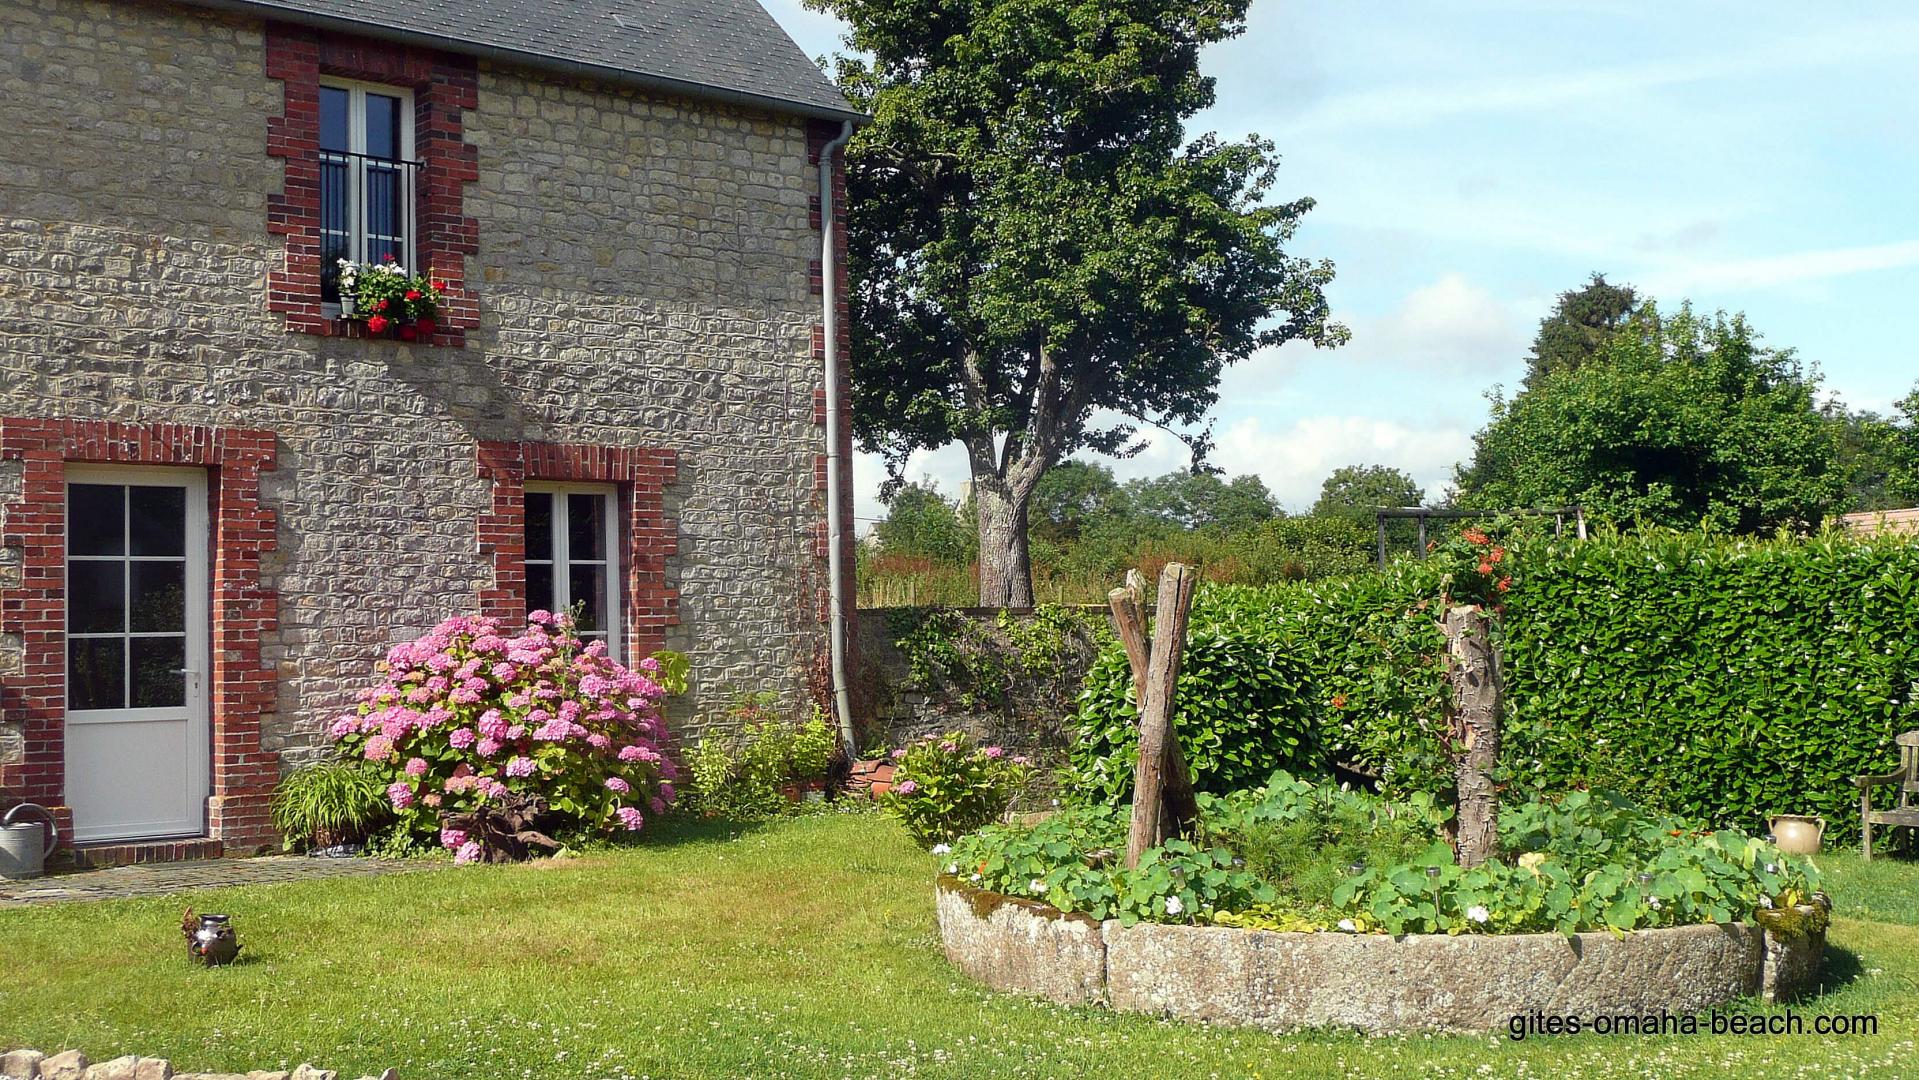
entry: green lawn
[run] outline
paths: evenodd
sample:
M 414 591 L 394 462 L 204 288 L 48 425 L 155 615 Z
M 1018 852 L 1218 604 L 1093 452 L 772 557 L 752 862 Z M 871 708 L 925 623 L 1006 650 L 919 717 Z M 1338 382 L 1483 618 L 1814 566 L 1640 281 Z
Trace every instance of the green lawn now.
M 988 993 L 948 969 L 938 945 L 930 898 L 933 864 L 891 821 L 871 815 L 827 815 L 747 829 L 668 824 L 645 845 L 570 861 L 235 889 L 183 897 L 0 911 L 0 1044 L 83 1048 L 98 1059 L 131 1052 L 171 1057 L 179 1069 L 247 1070 L 311 1060 L 356 1075 L 394 1064 L 408 1080 L 475 1077 L 614 1078 L 649 1076 L 1495 1076 L 1608 1077 L 1753 1076 L 1914 1077 L 1919 1066 L 1919 863 L 1825 857 L 1839 910 L 1828 971 L 1837 986 L 1810 1009 L 1879 1017 L 1877 1037 L 1543 1038 L 1514 1043 L 1500 1036 L 1365 1038 L 1335 1032 L 1279 1037 L 1047 1005 Z M 188 966 L 176 926 L 184 905 L 233 913 L 246 948 L 243 964 L 212 972 Z

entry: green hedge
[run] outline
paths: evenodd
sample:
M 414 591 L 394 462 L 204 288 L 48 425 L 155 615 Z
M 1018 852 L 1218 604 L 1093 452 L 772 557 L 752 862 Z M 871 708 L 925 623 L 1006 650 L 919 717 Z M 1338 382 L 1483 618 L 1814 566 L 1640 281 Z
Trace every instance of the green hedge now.
M 1500 630 L 1509 707 L 1501 769 L 1512 786 L 1553 790 L 1590 785 L 1617 788 L 1655 809 L 1763 831 L 1768 813 L 1817 812 L 1830 819 L 1829 838 L 1842 841 L 1857 834 L 1855 774 L 1888 770 L 1897 762 L 1891 737 L 1919 724 L 1919 543 L 1838 535 L 1760 542 L 1691 534 L 1651 533 L 1526 546 Z M 1450 784 L 1439 726 L 1444 685 L 1433 605 L 1438 588 L 1434 567 L 1403 561 L 1386 573 L 1266 588 L 1213 587 L 1202 590 L 1193 615 L 1194 635 L 1212 657 L 1203 676 L 1183 677 L 1178 713 L 1180 739 L 1194 762 L 1229 762 L 1232 775 L 1199 778 L 1214 791 L 1293 761 L 1256 761 L 1262 742 L 1291 732 L 1321 770 L 1338 760 L 1379 774 L 1389 792 L 1446 791 Z M 1081 701 L 1075 765 L 1093 775 L 1105 757 L 1130 764 L 1132 731 L 1114 720 L 1131 711 L 1123 661 L 1110 649 L 1088 679 Z M 1280 670 L 1281 694 L 1257 671 L 1265 657 Z M 1236 740 L 1254 746 L 1253 761 L 1217 749 Z M 1216 638 L 1241 640 L 1232 663 Z M 1130 794 L 1111 782 L 1095 785 L 1114 799 Z

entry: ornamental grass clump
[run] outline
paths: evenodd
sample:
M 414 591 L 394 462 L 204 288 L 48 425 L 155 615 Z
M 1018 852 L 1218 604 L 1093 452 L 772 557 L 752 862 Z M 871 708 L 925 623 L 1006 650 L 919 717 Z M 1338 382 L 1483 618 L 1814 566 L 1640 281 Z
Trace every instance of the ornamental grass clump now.
M 358 713 L 337 718 L 329 731 L 343 753 L 362 759 L 385 780 L 385 794 L 400 827 L 415 836 L 434 836 L 463 863 L 486 856 L 479 838 L 440 825 L 445 816 L 475 812 L 522 796 L 537 799 L 564 834 L 584 836 L 640 830 L 648 813 L 660 813 L 673 799 L 677 767 L 659 748 L 665 732 L 658 708 L 664 692 L 651 677 L 659 662 L 649 658 L 632 671 L 609 658 L 603 640 L 582 645 L 570 617 L 536 610 L 521 633 L 510 636 L 495 619 L 449 618 L 421 639 L 393 647 L 379 667 L 386 681 L 361 693 Z
M 963 731 L 937 736 L 929 735 L 891 754 L 896 766 L 892 789 L 880 798 L 883 807 L 898 818 L 921 846 L 950 841 L 997 820 L 1035 773 L 1030 760 L 1023 755 L 1009 755 L 999 746 L 980 747 Z

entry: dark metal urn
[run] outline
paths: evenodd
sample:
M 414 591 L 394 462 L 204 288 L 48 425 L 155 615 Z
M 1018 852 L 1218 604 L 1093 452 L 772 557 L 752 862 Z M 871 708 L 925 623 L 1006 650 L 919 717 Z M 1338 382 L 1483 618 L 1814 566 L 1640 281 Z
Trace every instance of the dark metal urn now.
M 190 908 L 186 913 L 182 926 L 190 959 L 210 967 L 227 965 L 233 962 L 241 948 L 231 922 L 231 917 L 223 914 L 206 914 L 196 917 Z

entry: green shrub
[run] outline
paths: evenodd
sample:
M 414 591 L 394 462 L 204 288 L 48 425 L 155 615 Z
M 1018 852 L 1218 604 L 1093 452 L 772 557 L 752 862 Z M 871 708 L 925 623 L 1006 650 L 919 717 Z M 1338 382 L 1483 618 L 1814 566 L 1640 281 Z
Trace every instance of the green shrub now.
M 1830 843 L 1856 836 L 1854 775 L 1883 771 L 1896 761 L 1891 738 L 1919 722 L 1919 543 L 1838 535 L 1769 542 L 1649 531 L 1577 542 L 1524 541 L 1499 627 L 1508 707 L 1501 758 L 1502 780 L 1519 790 L 1624 789 L 1653 809 L 1756 830 L 1773 813 L 1819 813 L 1831 820 Z M 1306 762 L 1263 748 L 1271 730 L 1295 731 L 1329 759 L 1378 776 L 1388 794 L 1447 793 L 1452 783 L 1441 723 L 1444 680 L 1435 610 L 1443 564 L 1402 560 L 1382 573 L 1263 588 L 1205 586 L 1194 603 L 1189 658 L 1180 691 L 1208 702 L 1204 714 L 1180 715 L 1181 739 L 1202 790 L 1224 791 L 1251 774 Z M 1108 801 L 1130 798 L 1129 734 L 1119 729 L 1132 708 L 1123 657 L 1115 644 L 1104 651 L 1080 700 L 1075 766 Z M 1216 731 L 1229 731 L 1248 751 L 1241 755 L 1202 753 Z M 1224 767 L 1233 780 L 1205 775 Z
M 897 766 L 891 789 L 881 797 L 881 806 L 901 820 L 915 840 L 925 846 L 949 841 L 1000 818 L 1021 788 L 1033 778 L 1033 770 L 1027 758 L 1005 754 L 999 746 L 978 747 L 966 733 L 954 732 L 941 736 L 928 736 L 893 754 Z
M 362 842 L 391 817 L 384 778 L 371 769 L 352 761 L 326 761 L 302 766 L 287 774 L 275 789 L 270 804 L 271 816 L 287 850 Z
M 771 816 L 787 812 L 795 805 L 786 790 L 794 785 L 824 780 L 838 738 L 817 707 L 808 719 L 797 724 L 776 715 L 777 694 L 741 695 L 728 712 L 731 717 L 746 724 L 733 734 L 704 736 L 685 757 L 689 783 L 683 794 L 687 810 L 705 815 L 744 819 Z
M 1189 636 L 1174 706 L 1174 727 L 1198 790 L 1221 793 L 1257 783 L 1277 768 L 1310 773 L 1323 769 L 1323 749 L 1309 720 L 1313 711 L 1301 700 L 1309 675 L 1299 659 L 1251 636 L 1212 632 Z M 1090 669 L 1080 701 L 1070 783 L 1081 795 L 1114 804 L 1130 798 L 1137 755 L 1138 715 L 1131 670 L 1123 651 L 1107 650 Z

